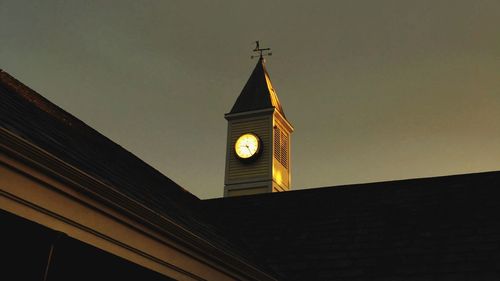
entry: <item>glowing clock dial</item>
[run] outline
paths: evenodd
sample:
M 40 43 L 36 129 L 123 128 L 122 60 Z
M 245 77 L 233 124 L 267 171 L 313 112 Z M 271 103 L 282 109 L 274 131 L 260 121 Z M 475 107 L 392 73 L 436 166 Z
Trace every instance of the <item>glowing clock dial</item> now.
M 261 148 L 261 142 L 258 136 L 252 133 L 248 133 L 241 135 L 237 140 L 235 144 L 235 151 L 237 156 L 242 159 L 249 159 L 255 157 L 259 152 Z

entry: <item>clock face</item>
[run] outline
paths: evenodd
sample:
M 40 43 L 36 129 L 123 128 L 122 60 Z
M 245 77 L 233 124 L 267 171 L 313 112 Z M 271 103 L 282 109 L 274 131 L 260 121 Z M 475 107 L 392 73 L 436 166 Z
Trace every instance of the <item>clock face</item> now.
M 261 142 L 258 136 L 252 133 L 247 133 L 242 135 L 237 139 L 237 140 L 235 144 L 235 151 L 237 156 L 242 159 L 249 159 L 257 156 L 261 148 Z

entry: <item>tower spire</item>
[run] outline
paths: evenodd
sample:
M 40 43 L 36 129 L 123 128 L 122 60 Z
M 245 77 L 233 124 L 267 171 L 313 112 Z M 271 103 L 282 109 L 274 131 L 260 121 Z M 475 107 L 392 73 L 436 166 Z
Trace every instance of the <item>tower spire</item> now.
M 264 58 L 263 60 L 262 56 L 256 64 L 254 69 L 232 108 L 229 114 L 245 112 L 270 108 L 274 108 L 284 116 L 284 112 L 265 66 Z M 258 48 L 259 52 L 264 49 Z M 263 54 L 264 57 L 266 54 Z
M 229 113 L 225 114 L 225 118 L 228 122 L 228 130 L 224 187 L 224 196 L 238 196 L 262 193 L 288 191 L 291 187 L 291 165 L 290 140 L 293 127 L 286 118 L 265 66 L 263 57 L 271 55 L 270 48 L 261 48 L 257 40 L 253 50 L 259 58 L 252 73 Z

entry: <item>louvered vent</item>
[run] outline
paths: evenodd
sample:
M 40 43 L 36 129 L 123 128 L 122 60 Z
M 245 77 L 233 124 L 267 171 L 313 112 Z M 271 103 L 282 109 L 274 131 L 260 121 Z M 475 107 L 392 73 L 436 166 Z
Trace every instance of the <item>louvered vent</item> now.
M 274 155 L 275 159 L 279 161 L 287 170 L 288 168 L 288 135 L 282 131 L 277 127 L 275 127 L 274 130 Z

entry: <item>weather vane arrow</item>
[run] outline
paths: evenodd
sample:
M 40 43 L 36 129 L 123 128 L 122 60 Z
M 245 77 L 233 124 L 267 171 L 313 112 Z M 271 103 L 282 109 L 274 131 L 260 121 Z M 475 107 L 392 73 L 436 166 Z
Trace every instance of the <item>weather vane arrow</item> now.
M 255 40 L 256 47 L 252 51 L 258 53 L 258 55 L 252 55 L 251 58 L 252 59 L 256 57 L 260 57 L 258 58 L 262 59 L 264 55 L 265 56 L 271 56 L 272 54 L 272 53 L 270 48 L 260 48 L 259 40 L 257 40 L 256 42 Z

